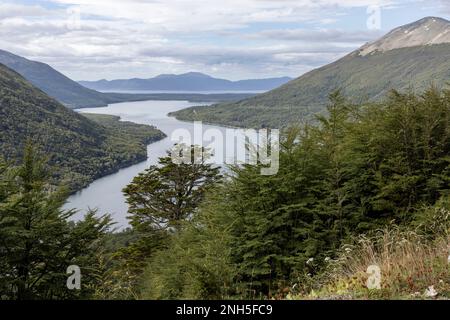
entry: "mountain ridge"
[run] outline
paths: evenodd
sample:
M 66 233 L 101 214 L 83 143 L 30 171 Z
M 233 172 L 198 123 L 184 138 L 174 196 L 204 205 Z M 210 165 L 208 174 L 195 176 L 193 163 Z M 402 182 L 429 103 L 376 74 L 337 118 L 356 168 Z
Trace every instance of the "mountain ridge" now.
M 153 127 L 134 125 L 118 121 L 93 121 L 67 108 L 34 86 L 15 71 L 0 63 L 0 116 L 2 120 L 0 124 L 0 157 L 17 164 L 22 157 L 25 144 L 31 140 L 43 156 L 48 157 L 48 163 L 52 170 L 52 177 L 55 183 L 66 183 L 72 192 L 87 185 L 95 179 L 114 172 L 121 168 L 143 161 L 147 158 L 147 144 L 163 138 L 164 134 Z
M 4 50 L 0 50 L 0 63 L 15 71 L 53 98 L 57 100 L 69 108 L 90 107 L 95 107 L 104 106 L 115 101 L 106 95 L 91 89 L 86 88 L 64 75 L 47 64 L 40 62 L 31 60 Z
M 104 79 L 96 81 L 79 81 L 80 84 L 90 89 L 103 91 L 126 90 L 132 91 L 135 90 L 142 90 L 155 91 L 159 90 L 166 91 L 210 91 L 214 90 L 221 91 L 231 90 L 238 91 L 265 90 L 269 90 L 289 82 L 293 78 L 287 77 L 281 77 L 258 79 L 249 79 L 234 81 L 218 78 L 199 72 L 189 72 L 181 74 L 163 74 L 150 78 L 140 78 L 122 79 L 108 80 Z
M 360 55 L 367 55 L 377 51 L 384 52 L 396 49 L 411 47 L 450 43 L 450 21 L 437 17 L 427 17 L 417 21 L 394 29 L 379 39 L 363 46 L 357 51 Z
M 246 92 L 233 94 L 229 93 L 213 94 L 182 94 L 132 93 L 100 92 L 87 88 L 67 77 L 49 65 L 44 63 L 28 59 L 4 50 L 0 50 L 0 63 L 2 63 L 25 78 L 38 88 L 70 109 L 97 107 L 102 107 L 112 103 L 131 101 L 160 100 L 187 100 L 193 102 L 206 102 L 233 101 L 239 100 L 254 95 Z
M 204 121 L 210 123 L 244 127 L 266 127 L 281 128 L 290 124 L 314 119 L 314 114 L 325 112 L 325 107 L 328 102 L 328 95 L 336 89 L 340 89 L 344 95 L 354 100 L 373 101 L 381 99 L 392 89 L 403 91 L 412 89 L 420 93 L 433 84 L 443 86 L 450 80 L 450 43 L 397 48 L 385 51 L 375 50 L 369 54 L 361 55 L 359 51 L 369 46 L 365 45 L 338 60 L 309 72 L 276 89 L 233 103 L 218 104 L 206 107 L 194 107 L 175 112 L 171 114 L 180 120 L 191 121 Z M 394 34 L 401 30 L 400 26 L 375 42 Z M 423 24 L 423 18 L 415 23 Z

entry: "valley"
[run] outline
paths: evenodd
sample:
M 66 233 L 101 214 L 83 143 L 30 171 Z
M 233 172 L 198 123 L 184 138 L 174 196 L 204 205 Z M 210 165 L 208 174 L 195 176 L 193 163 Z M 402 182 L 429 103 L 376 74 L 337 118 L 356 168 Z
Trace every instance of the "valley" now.
M 369 7 L 356 1 L 314 2 L 249 1 L 232 7 L 177 1 L 133 1 L 82 3 L 76 26 L 60 21 L 66 2 L 46 2 L 40 6 L 1 4 L 2 46 L 30 57 L 39 57 L 66 72 L 70 78 L 47 64 L 0 49 L 0 300 L 184 300 L 169 312 L 182 316 L 211 317 L 218 309 L 188 300 L 228 300 L 237 302 L 219 304 L 226 314 L 277 314 L 283 307 L 278 300 L 301 307 L 310 300 L 450 300 L 450 21 L 432 15 L 410 23 L 417 13 L 407 12 L 410 7 L 427 11 L 438 10 L 432 6 L 396 3 L 388 8 Z M 390 30 L 382 37 L 376 20 L 383 8 Z M 408 23 L 399 27 L 392 11 Z M 255 300 L 259 303 L 242 305 L 238 300 Z M 368 20 L 361 31 L 361 16 Z M 283 75 L 299 74 L 295 79 Z

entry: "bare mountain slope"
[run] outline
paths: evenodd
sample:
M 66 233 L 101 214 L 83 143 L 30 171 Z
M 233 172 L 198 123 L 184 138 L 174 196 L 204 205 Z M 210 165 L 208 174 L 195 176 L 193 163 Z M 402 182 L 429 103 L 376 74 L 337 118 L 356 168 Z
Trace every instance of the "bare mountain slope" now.
M 380 39 L 364 46 L 360 49 L 360 53 L 362 56 L 376 52 L 385 52 L 391 50 L 410 47 L 433 45 L 437 44 L 450 43 L 450 22 L 442 18 L 428 17 L 407 25 L 395 29 Z

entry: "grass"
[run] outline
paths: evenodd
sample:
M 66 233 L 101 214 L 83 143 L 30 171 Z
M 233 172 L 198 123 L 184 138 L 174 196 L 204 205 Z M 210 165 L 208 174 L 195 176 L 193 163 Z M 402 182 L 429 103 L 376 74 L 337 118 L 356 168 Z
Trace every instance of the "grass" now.
M 434 218 L 429 220 L 444 222 L 434 226 L 428 223 L 420 225 L 413 231 L 407 231 L 395 226 L 391 226 L 377 232 L 371 236 L 360 236 L 351 244 L 342 247 L 336 259 L 330 259 L 323 273 L 316 277 L 311 277 L 309 291 L 305 293 L 289 294 L 288 299 L 450 299 L 450 235 L 449 230 L 450 211 L 443 208 L 432 208 Z M 372 264 L 379 267 L 381 271 L 381 289 L 367 289 L 367 283 L 369 278 L 368 269 Z M 439 233 L 430 238 L 430 227 L 436 227 Z

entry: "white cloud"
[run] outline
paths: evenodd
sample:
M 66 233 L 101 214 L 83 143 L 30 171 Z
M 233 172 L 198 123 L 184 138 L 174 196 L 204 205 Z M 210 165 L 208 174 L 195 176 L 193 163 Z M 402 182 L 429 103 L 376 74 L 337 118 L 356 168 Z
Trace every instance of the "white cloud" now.
M 323 18 L 323 11 L 329 9 L 363 7 L 374 5 L 386 6 L 395 3 L 393 0 L 229 0 L 220 2 L 208 0 L 166 0 L 162 1 L 152 0 L 148 1 L 142 0 L 52 0 L 56 2 L 79 6 L 82 13 L 115 19 L 124 19 L 146 23 L 150 28 L 154 26 L 163 26 L 167 31 L 182 32 L 217 30 L 239 28 L 250 23 L 265 22 L 287 22 L 316 21 Z
M 290 75 L 295 76 L 342 56 L 365 42 L 373 39 L 377 34 L 367 31 L 345 31 L 332 26 L 341 19 L 348 9 L 365 7 L 373 5 L 391 6 L 402 0 L 227 0 L 221 2 L 206 0 L 49 0 L 59 5 L 54 7 L 50 6 L 6 4 L 0 4 L 0 48 L 34 59 L 48 63 L 76 79 L 90 79 L 126 77 L 149 77 L 161 73 L 195 71 L 201 71 L 228 78 L 239 78 Z M 71 26 L 73 17 L 66 8 L 73 7 L 80 9 L 81 19 L 78 29 Z M 293 27 L 276 27 L 283 24 L 295 25 Z
M 24 5 L 9 3 L 0 3 L 0 19 L 18 17 L 42 17 L 46 16 L 53 15 L 54 12 L 37 5 Z
M 442 9 L 443 12 L 447 14 L 450 14 L 450 2 L 447 0 L 440 0 L 440 5 Z
M 286 40 L 293 41 L 323 42 L 342 43 L 359 43 L 378 38 L 382 35 L 382 32 L 378 30 L 374 31 L 372 30 L 356 31 L 352 32 L 335 29 L 278 29 L 272 30 L 265 30 L 258 33 L 248 35 L 249 38 L 258 39 Z

